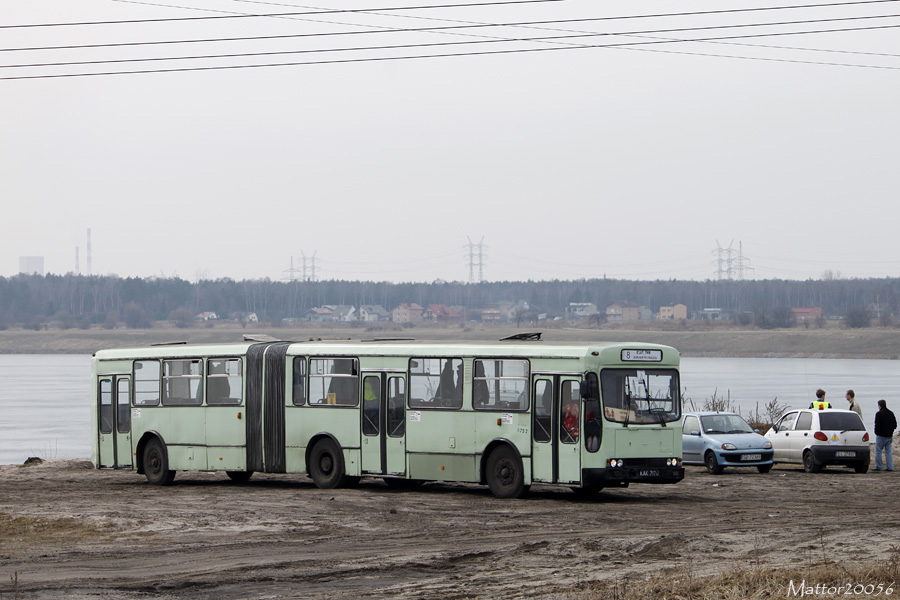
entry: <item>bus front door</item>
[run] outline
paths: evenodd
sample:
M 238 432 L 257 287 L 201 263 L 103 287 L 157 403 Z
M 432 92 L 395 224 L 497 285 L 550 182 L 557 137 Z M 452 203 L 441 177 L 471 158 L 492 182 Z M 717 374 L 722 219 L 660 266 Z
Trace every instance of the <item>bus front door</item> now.
M 580 390 L 580 378 L 572 376 L 548 375 L 535 375 L 534 380 L 533 436 L 532 453 L 532 479 L 537 482 L 556 483 L 580 483 L 581 477 L 580 448 L 581 399 Z
M 100 467 L 109 468 L 130 468 L 133 464 L 132 455 L 130 394 L 131 390 L 131 378 L 127 375 L 101 376 L 98 381 L 99 427 L 99 457 Z
M 406 383 L 405 374 L 383 372 L 381 373 L 363 373 L 362 396 L 362 458 L 361 456 L 363 474 L 406 475 L 405 433 Z

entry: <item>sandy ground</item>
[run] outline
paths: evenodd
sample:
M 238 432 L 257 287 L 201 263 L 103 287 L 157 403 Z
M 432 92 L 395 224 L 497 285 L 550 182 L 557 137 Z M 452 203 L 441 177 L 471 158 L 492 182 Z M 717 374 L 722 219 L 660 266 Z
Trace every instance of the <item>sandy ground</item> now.
M 715 477 L 691 466 L 684 481 L 674 486 L 640 486 L 605 492 L 593 500 L 581 500 L 567 489 L 535 486 L 527 500 L 499 501 L 481 486 L 432 483 L 414 491 L 394 491 L 377 479 L 364 480 L 357 489 L 319 490 L 304 476 L 256 474 L 248 484 L 234 484 L 222 474 L 180 472 L 173 487 L 153 487 L 135 472 L 95 471 L 86 461 L 56 460 L 33 466 L 0 466 L 0 598 L 181 598 L 185 599 L 304 598 L 581 598 L 587 580 L 637 577 L 651 572 L 710 574 L 736 564 L 786 565 L 814 561 L 827 553 L 832 560 L 868 561 L 886 557 L 900 523 L 897 495 L 900 472 L 859 474 L 838 467 L 815 475 L 779 465 L 768 474 L 735 468 Z

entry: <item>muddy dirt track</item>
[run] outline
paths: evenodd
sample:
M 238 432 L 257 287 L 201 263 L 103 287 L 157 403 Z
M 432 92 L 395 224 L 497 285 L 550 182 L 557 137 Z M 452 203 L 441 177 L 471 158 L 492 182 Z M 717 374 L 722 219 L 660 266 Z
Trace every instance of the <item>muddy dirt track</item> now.
M 535 486 L 527 500 L 496 500 L 480 486 L 433 483 L 414 491 L 394 491 L 378 480 L 364 480 L 357 489 L 319 490 L 305 476 L 257 475 L 247 484 L 234 484 L 222 474 L 179 473 L 173 487 L 155 488 L 133 472 L 96 471 L 83 461 L 51 461 L 31 467 L 0 466 L 0 598 L 178 598 L 182 599 L 307 598 L 580 598 L 588 580 L 634 577 L 651 572 L 712 573 L 730 565 L 760 562 L 771 566 L 817 560 L 824 552 L 858 561 L 885 557 L 900 525 L 899 472 L 858 474 L 838 467 L 815 475 L 779 465 L 768 474 L 732 469 L 717 477 L 691 466 L 684 481 L 672 486 L 638 486 L 601 493 L 595 500 L 581 500 L 567 489 Z

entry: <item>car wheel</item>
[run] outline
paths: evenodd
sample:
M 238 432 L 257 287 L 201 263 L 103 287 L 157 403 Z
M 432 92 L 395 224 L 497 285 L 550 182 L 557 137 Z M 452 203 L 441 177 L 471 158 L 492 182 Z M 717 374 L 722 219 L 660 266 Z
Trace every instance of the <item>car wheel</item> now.
M 860 461 L 854 465 L 854 469 L 856 473 L 867 473 L 869 467 L 869 463 Z
M 705 463 L 708 473 L 713 474 L 718 474 L 723 473 L 724 467 L 720 466 L 717 460 L 716 456 L 714 452 L 708 452 L 705 457 Z
M 812 454 L 812 452 L 807 450 L 803 455 L 803 464 L 804 470 L 808 473 L 819 473 L 822 469 L 822 465 L 817 464 Z
M 757 468 L 759 473 L 767 473 L 771 470 L 773 466 L 772 464 L 767 464 L 769 465 L 758 465 Z

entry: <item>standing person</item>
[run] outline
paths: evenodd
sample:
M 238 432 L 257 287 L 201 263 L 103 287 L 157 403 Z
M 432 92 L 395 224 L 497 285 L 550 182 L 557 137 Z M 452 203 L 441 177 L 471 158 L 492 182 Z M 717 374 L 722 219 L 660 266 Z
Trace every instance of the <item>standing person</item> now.
M 816 400 L 810 403 L 809 409 L 816 409 L 820 410 L 832 408 L 829 402 L 825 401 L 825 396 L 826 392 L 822 389 L 818 389 L 816 393 Z
M 849 403 L 848 409 L 856 412 L 862 419 L 862 413 L 861 408 L 855 400 L 855 392 L 851 389 L 846 392 L 846 398 Z
M 886 401 L 882 399 L 878 401 L 879 409 L 875 416 L 875 434 L 876 438 L 875 461 L 875 471 L 893 471 L 892 441 L 893 433 L 897 426 L 897 422 L 894 413 L 886 408 Z M 882 467 L 882 450 L 885 450 L 885 459 L 884 470 Z

